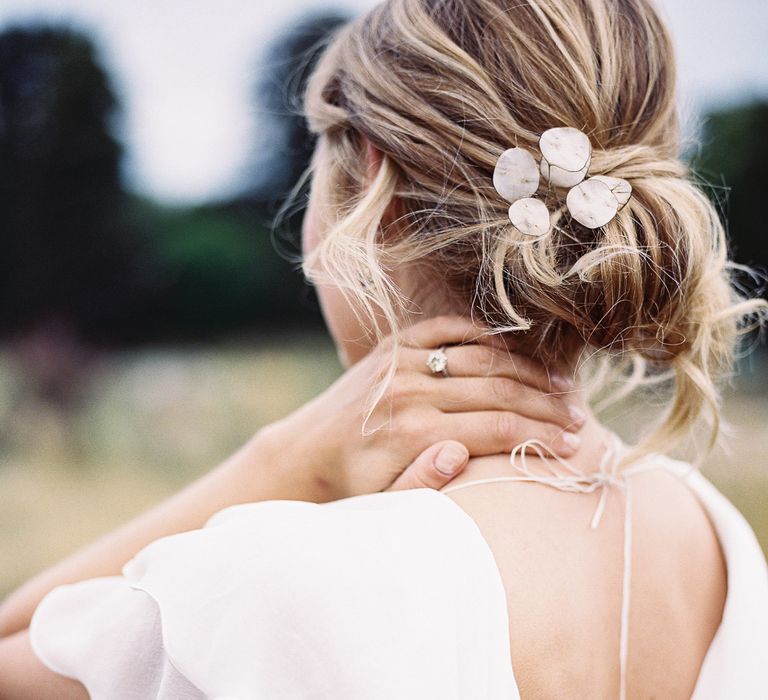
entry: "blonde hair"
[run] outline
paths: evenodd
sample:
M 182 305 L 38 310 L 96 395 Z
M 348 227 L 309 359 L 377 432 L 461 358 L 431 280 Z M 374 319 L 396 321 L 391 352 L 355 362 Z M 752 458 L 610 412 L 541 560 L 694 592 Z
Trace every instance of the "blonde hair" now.
M 322 196 L 333 215 L 320 243 L 303 263 L 306 276 L 339 287 L 376 339 L 381 340 L 380 318 L 395 334 L 414 301 L 393 283 L 392 269 L 415 262 L 431 272 L 438 293 L 483 320 L 491 332 L 512 335 L 515 348 L 550 364 L 580 365 L 583 358 L 596 355 L 629 378 L 629 388 L 669 375 L 675 378 L 669 407 L 661 423 L 638 445 L 634 455 L 672 448 L 701 416 L 710 416 L 712 445 L 718 432 L 719 398 L 716 382 L 731 369 L 738 334 L 764 314 L 765 302 L 741 296 L 731 277 L 736 266 L 728 260 L 725 232 L 716 212 L 681 160 L 673 54 L 668 33 L 649 0 L 387 0 L 337 31 L 309 79 L 303 106 L 311 131 L 325 139 L 329 152 Z M 549 236 L 526 246 L 508 220 L 507 204 L 492 187 L 492 172 L 500 152 L 517 144 L 535 152 L 543 129 L 571 125 L 588 133 L 594 149 L 590 172 L 629 179 L 634 195 L 611 222 L 597 230 L 586 229 L 564 214 Z M 383 154 L 377 174 L 369 183 L 362 135 Z M 565 191 L 551 189 L 537 195 L 557 210 Z

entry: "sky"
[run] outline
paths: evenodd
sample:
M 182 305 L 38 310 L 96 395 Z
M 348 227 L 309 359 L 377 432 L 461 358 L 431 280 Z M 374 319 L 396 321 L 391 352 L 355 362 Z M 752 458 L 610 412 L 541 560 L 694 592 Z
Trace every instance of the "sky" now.
M 121 137 L 126 147 L 124 174 L 131 189 L 169 204 L 192 204 L 226 197 L 239 189 L 244 172 L 255 162 L 252 144 L 258 140 L 259 116 L 252 94 L 266 47 L 280 29 L 304 13 L 329 7 L 358 13 L 374 5 L 376 0 L 271 0 L 15 0 L 1 0 L 0 27 L 39 20 L 70 23 L 91 33 L 123 103 Z M 701 112 L 709 108 L 760 96 L 768 98 L 768 2 L 760 0 L 656 0 L 675 40 L 679 68 L 681 112 L 693 129 Z

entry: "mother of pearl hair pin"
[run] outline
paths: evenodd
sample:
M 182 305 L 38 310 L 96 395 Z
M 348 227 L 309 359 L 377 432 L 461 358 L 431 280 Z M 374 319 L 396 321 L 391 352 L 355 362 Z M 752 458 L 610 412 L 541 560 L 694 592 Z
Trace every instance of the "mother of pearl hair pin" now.
M 571 187 L 566 197 L 566 206 L 572 218 L 585 227 L 593 229 L 606 225 L 628 201 L 633 189 L 627 180 L 604 175 L 596 175 L 584 180 L 591 162 L 592 149 L 588 136 L 574 127 L 557 127 L 544 131 L 539 140 L 541 156 L 538 167 L 532 153 L 526 149 L 517 147 L 505 150 L 498 158 L 493 175 L 493 183 L 497 192 L 510 203 L 509 214 L 510 221 L 521 234 L 538 238 L 550 232 L 552 226 L 550 213 L 544 202 L 534 197 L 539 187 L 541 174 L 555 188 Z
M 584 179 L 591 161 L 592 150 L 589 138 L 581 131 L 572 127 L 560 127 L 546 130 L 539 139 L 539 148 L 541 152 L 540 170 L 543 176 L 555 187 L 571 187 L 577 185 Z

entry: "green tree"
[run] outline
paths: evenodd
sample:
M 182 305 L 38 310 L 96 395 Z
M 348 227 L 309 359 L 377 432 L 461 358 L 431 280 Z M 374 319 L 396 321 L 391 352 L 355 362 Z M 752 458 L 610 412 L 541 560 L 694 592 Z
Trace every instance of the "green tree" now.
M 0 34 L 0 224 L 2 247 L 0 258 L 0 331 L 23 331 L 51 321 L 68 324 L 84 336 L 103 337 L 122 331 L 137 294 L 133 272 L 140 242 L 126 220 L 119 168 L 122 149 L 111 128 L 119 113 L 116 95 L 87 35 L 70 28 L 34 28 L 11 28 Z
M 257 200 L 273 201 L 282 199 L 297 181 L 308 164 L 314 145 L 314 139 L 306 128 L 301 102 L 307 80 L 331 33 L 350 18 L 346 15 L 336 12 L 323 12 L 310 15 L 290 24 L 271 42 L 261 63 L 259 75 L 255 88 L 256 111 L 259 116 L 255 171 L 252 177 L 254 183 L 250 194 Z
M 134 200 L 134 215 L 141 228 L 151 233 L 153 257 L 152 266 L 145 269 L 153 290 L 151 310 L 142 316 L 142 338 L 149 340 L 160 339 L 206 341 L 234 333 L 248 333 L 258 329 L 297 326 L 316 316 L 303 306 L 295 274 L 273 248 L 263 214 L 248 201 L 225 202 L 189 208 L 169 208 L 144 200 Z
M 299 195 L 288 210 L 283 210 L 284 200 L 300 180 L 309 163 L 316 141 L 307 129 L 302 107 L 302 100 L 308 78 L 332 33 L 348 20 L 350 16 L 334 11 L 325 11 L 306 16 L 288 25 L 269 45 L 260 65 L 260 76 L 254 91 L 256 112 L 259 116 L 255 163 L 252 178 L 253 185 L 245 197 L 258 209 L 263 212 L 267 225 L 272 231 L 272 244 L 282 260 L 279 266 L 283 290 L 300 301 L 301 315 L 320 321 L 314 289 L 306 283 L 300 271 L 300 234 L 305 198 Z
M 713 112 L 706 117 L 703 130 L 701 153 L 693 160 L 694 167 L 710 185 L 711 195 L 719 206 L 727 227 L 734 255 L 739 262 L 764 268 L 768 263 L 768 238 L 766 231 L 765 202 L 763 198 L 768 190 L 768 108 L 768 102 L 754 102 L 749 104 Z

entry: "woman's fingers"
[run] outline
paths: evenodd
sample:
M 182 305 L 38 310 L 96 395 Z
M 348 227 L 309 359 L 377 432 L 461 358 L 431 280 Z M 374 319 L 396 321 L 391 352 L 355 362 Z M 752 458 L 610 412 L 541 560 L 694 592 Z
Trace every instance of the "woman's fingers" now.
M 494 410 L 510 411 L 533 420 L 554 423 L 567 430 L 578 431 L 586 422 L 586 415 L 574 398 L 560 394 L 547 394 L 506 377 L 473 378 L 469 377 L 426 378 L 421 385 L 430 403 L 436 408 L 448 413 Z
M 448 436 L 464 445 L 473 456 L 488 455 L 510 452 L 519 444 L 529 439 L 537 439 L 553 450 L 558 455 L 565 458 L 573 456 L 580 444 L 579 436 L 552 423 L 533 420 L 509 411 L 479 411 L 460 413 L 443 413 L 439 422 L 439 431 L 431 437 L 436 441 Z
M 497 334 L 489 334 L 487 328 L 477 324 L 467 317 L 457 316 L 440 316 L 416 323 L 402 332 L 401 339 L 406 346 L 410 346 L 410 352 L 403 353 L 404 357 L 410 356 L 418 371 L 427 372 L 426 362 L 429 352 L 441 346 L 446 346 L 445 351 L 448 358 L 449 374 L 456 376 L 482 376 L 492 374 L 511 377 L 543 391 L 570 391 L 574 384 L 565 377 L 551 372 L 540 363 L 532 359 L 509 351 L 505 339 Z
M 387 490 L 400 490 L 418 488 L 428 488 L 439 489 L 450 481 L 463 470 L 469 460 L 469 453 L 467 449 L 462 443 L 451 440 L 447 440 L 434 444 L 425 450 L 404 470 Z
M 531 359 L 504 349 L 482 343 L 451 346 L 444 349 L 447 359 L 447 373 L 449 377 L 506 377 L 544 392 L 555 392 L 560 393 L 573 390 L 574 384 L 564 377 L 549 371 L 541 364 Z M 426 363 L 430 351 L 422 349 L 408 348 L 401 352 L 400 368 L 432 375 Z
M 473 341 L 487 333 L 487 329 L 475 324 L 467 317 L 449 315 L 451 316 L 438 316 L 416 323 L 402 331 L 400 335 L 403 344 L 422 349 L 436 348 L 442 345 L 456 344 Z

